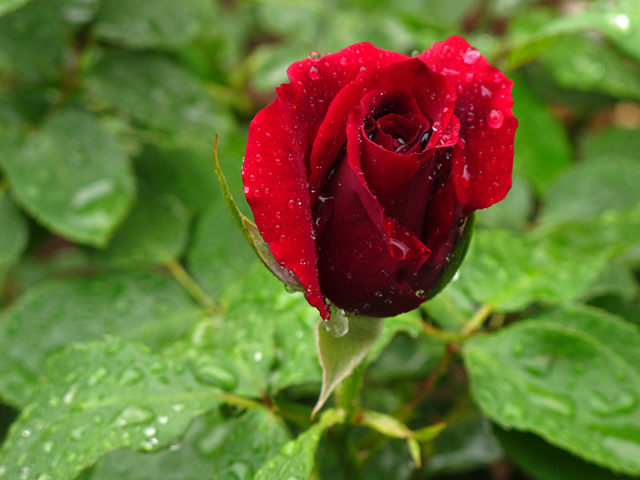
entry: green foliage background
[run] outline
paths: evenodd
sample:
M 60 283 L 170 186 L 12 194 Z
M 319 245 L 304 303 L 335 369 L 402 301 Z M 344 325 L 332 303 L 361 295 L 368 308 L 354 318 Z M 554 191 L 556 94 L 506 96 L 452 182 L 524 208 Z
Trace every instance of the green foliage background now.
M 0 0 L 0 443 L 0 480 L 124 479 L 255 480 L 421 479 L 426 478 L 548 480 L 638 478 L 640 473 L 640 5 L 637 0 L 273 0 Z M 363 365 L 338 393 L 337 407 L 310 421 L 310 412 L 320 391 L 321 372 L 315 345 L 317 314 L 299 294 L 289 294 L 258 262 L 226 210 L 213 166 L 214 132 L 220 136 L 220 160 L 240 209 L 250 215 L 242 194 L 240 170 L 249 119 L 273 98 L 273 88 L 286 80 L 285 67 L 315 51 L 326 53 L 362 41 L 409 54 L 453 34 L 462 35 L 514 80 L 514 112 L 521 123 L 516 135 L 514 187 L 504 202 L 477 214 L 477 229 L 467 258 L 451 285 L 417 311 L 385 321 L 381 337 Z M 358 375 L 365 376 L 358 396 Z

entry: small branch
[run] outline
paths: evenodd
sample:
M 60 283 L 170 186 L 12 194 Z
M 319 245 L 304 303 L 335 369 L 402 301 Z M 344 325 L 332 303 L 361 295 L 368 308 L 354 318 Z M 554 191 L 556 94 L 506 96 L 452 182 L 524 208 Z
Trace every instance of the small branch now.
M 188 273 L 179 262 L 175 260 L 172 260 L 165 263 L 165 266 L 176 280 L 202 305 L 207 312 L 213 315 L 217 314 L 218 310 L 213 301 L 203 290 L 197 283 Z
M 247 408 L 265 407 L 264 405 L 257 401 L 249 399 L 239 396 L 227 393 L 221 393 L 220 396 L 227 404 L 232 405 L 241 406 Z
M 447 352 L 440 359 L 433 370 L 421 386 L 414 396 L 395 417 L 400 420 L 404 420 L 424 399 L 433 388 L 440 377 L 447 369 L 451 361 L 457 352 L 457 348 L 448 345 Z
M 422 320 L 422 326 L 424 334 L 438 339 L 446 343 L 457 343 L 462 341 L 466 338 L 464 336 L 458 333 L 441 330 L 437 328 Z
M 492 312 L 494 308 L 492 304 L 487 303 L 482 306 L 474 315 L 464 326 L 461 333 L 464 337 L 468 337 L 482 326 L 482 325 Z

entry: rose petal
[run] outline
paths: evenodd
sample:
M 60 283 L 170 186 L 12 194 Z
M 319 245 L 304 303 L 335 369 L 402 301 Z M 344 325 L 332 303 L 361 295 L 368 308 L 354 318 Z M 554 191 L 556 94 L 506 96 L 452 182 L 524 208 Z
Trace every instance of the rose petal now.
M 445 77 L 432 71 L 419 59 L 410 59 L 405 61 L 392 63 L 386 66 L 368 69 L 359 76 L 357 80 L 346 86 L 336 95 L 316 136 L 310 158 L 310 173 L 309 182 L 313 203 L 318 194 L 326 176 L 331 169 L 332 159 L 336 159 L 347 139 L 346 129 L 349 111 L 359 105 L 365 94 L 374 90 L 383 92 L 387 95 L 408 92 L 412 94 L 418 104 L 423 115 L 433 120 L 434 129 L 433 144 L 437 142 L 442 133 L 440 129 L 448 124 L 455 104 L 455 91 Z
M 370 92 L 363 97 L 361 104 L 350 111 L 347 129 L 348 140 L 347 147 L 349 162 L 365 187 L 372 193 L 383 208 L 385 214 L 414 234 L 418 238 L 424 238 L 424 217 L 431 198 L 435 175 L 433 171 L 436 165 L 433 149 L 418 153 L 400 154 L 385 149 L 369 140 L 363 133 L 361 125 L 381 95 L 381 92 Z M 456 116 L 452 116 L 453 130 L 446 130 L 451 135 L 459 126 Z
M 475 49 L 468 44 L 463 38 L 454 36 L 436 44 L 418 56 L 433 70 L 446 76 L 456 90 L 457 96 L 455 113 L 461 122 L 460 136 L 461 140 L 459 144 L 465 147 L 463 155 L 456 155 L 453 162 L 453 177 L 458 198 L 464 205 L 464 215 L 476 209 L 485 208 L 503 199 L 510 189 L 513 158 L 513 143 L 517 121 L 512 113 L 511 81 L 506 78 L 503 73 L 494 67 Z M 465 156 L 465 163 L 461 161 Z
M 367 42 L 363 42 L 349 47 L 332 54 L 328 54 L 319 58 L 311 58 L 296 62 L 289 67 L 287 71 L 290 83 L 281 85 L 277 90 L 277 94 L 284 104 L 292 119 L 295 126 L 299 127 L 304 137 L 304 146 L 313 144 L 319 127 L 325 118 L 327 112 L 337 94 L 347 85 L 353 82 L 361 73 L 370 68 L 375 68 L 394 62 L 407 59 L 407 55 L 380 49 Z
M 294 123 L 280 99 L 277 100 L 259 112 L 251 123 L 243 168 L 244 190 L 261 235 L 269 245 L 271 251 L 278 262 L 295 273 L 306 288 L 305 295 L 309 303 L 317 308 L 323 318 L 328 318 L 328 312 L 320 290 L 316 259 L 316 250 L 310 199 L 307 185 L 307 173 L 304 162 L 304 152 L 300 141 L 295 141 L 299 136 L 294 133 Z
M 429 255 L 428 250 L 419 242 L 406 235 L 405 230 L 383 215 L 381 207 L 362 184 L 346 159 L 338 166 L 323 194 L 334 200 L 332 214 L 326 223 L 318 229 L 318 243 L 320 284 L 324 294 L 338 306 L 352 312 L 380 317 L 390 316 L 414 309 L 423 301 L 409 285 L 405 279 L 416 274 Z

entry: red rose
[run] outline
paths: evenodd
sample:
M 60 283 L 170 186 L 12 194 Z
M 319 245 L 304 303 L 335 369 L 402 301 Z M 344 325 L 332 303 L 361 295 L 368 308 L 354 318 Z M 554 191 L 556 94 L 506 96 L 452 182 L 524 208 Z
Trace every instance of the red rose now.
M 485 208 L 504 198 L 511 185 L 514 134 L 518 122 L 512 114 L 511 82 L 461 37 L 452 37 L 413 58 L 363 43 L 321 57 L 317 54 L 288 68 L 289 83 L 276 88 L 277 99 L 257 114 L 250 126 L 243 171 L 244 190 L 261 234 L 279 264 L 294 272 L 306 289 L 306 299 L 327 319 L 325 298 L 346 311 L 377 317 L 392 316 L 416 308 L 428 295 L 448 263 L 449 257 L 460 236 L 463 221 L 473 210 Z

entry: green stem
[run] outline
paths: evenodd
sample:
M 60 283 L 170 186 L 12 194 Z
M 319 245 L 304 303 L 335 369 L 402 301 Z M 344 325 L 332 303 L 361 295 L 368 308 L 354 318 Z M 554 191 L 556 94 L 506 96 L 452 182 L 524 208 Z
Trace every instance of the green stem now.
M 172 275 L 204 308 L 207 312 L 213 315 L 217 314 L 218 310 L 213 301 L 189 274 L 177 260 L 172 260 L 165 263 L 166 267 Z
M 361 407 L 361 400 L 360 393 L 362 388 L 364 376 L 367 366 L 365 361 L 358 365 L 354 370 L 336 389 L 334 393 L 337 407 L 343 409 L 346 413 L 347 422 L 349 422 L 358 415 Z
M 495 307 L 491 304 L 488 303 L 481 306 L 480 308 L 468 322 L 464 326 L 461 333 L 465 337 L 469 336 L 479 329 L 492 312 Z

